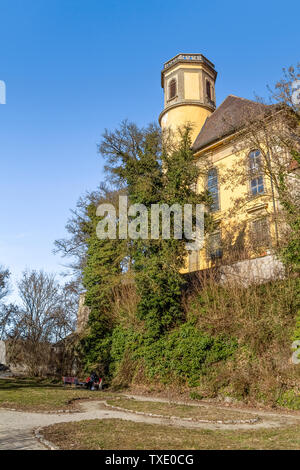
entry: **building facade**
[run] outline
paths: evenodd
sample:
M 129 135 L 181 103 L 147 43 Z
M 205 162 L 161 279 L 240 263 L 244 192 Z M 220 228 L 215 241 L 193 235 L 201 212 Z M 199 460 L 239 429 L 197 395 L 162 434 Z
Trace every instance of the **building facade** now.
M 192 148 L 195 158 L 195 163 L 201 168 L 197 191 L 201 192 L 206 190 L 210 195 L 211 203 L 209 209 L 214 221 L 214 229 L 206 235 L 204 248 L 199 252 L 193 252 L 189 254 L 184 272 L 190 272 L 208 269 L 216 265 L 228 265 L 228 273 L 235 265 L 239 276 L 245 270 L 258 273 L 261 268 L 263 278 L 282 275 L 282 266 L 272 255 L 273 248 L 278 242 L 278 223 L 277 214 L 280 208 L 272 180 L 263 170 L 261 150 L 245 140 L 245 133 L 240 134 L 240 129 L 245 127 L 250 116 L 263 113 L 267 110 L 268 106 L 253 101 L 230 95 L 223 102 L 220 106 L 216 107 L 215 85 L 217 74 L 214 64 L 201 54 L 179 54 L 164 64 L 161 74 L 161 84 L 164 91 L 164 108 L 159 117 L 159 122 L 163 130 L 170 128 L 175 134 L 178 128 L 187 124 L 192 125 Z

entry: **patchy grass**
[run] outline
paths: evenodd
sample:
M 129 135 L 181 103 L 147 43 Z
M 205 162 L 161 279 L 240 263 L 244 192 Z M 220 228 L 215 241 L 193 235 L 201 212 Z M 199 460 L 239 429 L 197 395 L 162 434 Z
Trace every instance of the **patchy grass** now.
M 157 414 L 169 417 L 174 416 L 181 418 L 191 418 L 195 420 L 203 420 L 216 421 L 220 420 L 224 421 L 253 419 L 258 416 L 248 413 L 223 409 L 220 408 L 200 405 L 193 406 L 187 405 L 181 405 L 172 403 L 152 402 L 142 401 L 133 399 L 119 398 L 107 399 L 109 405 L 117 406 L 127 410 Z
M 91 420 L 72 423 L 71 427 L 69 423 L 61 423 L 43 429 L 43 435 L 61 449 L 98 450 L 102 449 L 109 450 L 185 450 L 220 449 L 225 450 L 248 449 L 262 449 L 266 450 L 285 449 L 291 450 L 300 448 L 300 425 L 290 426 L 289 428 L 244 430 L 230 431 L 218 431 L 178 428 L 133 422 L 116 419 L 107 419 L 103 420 Z
M 71 400 L 78 399 L 97 399 L 108 396 L 107 392 L 93 392 L 83 389 L 78 389 L 68 386 L 64 388 L 61 383 L 52 383 L 46 380 L 41 380 L 33 378 L 19 378 L 17 379 L 0 379 L 0 407 L 11 408 L 26 411 L 51 411 L 71 409 L 75 407 Z

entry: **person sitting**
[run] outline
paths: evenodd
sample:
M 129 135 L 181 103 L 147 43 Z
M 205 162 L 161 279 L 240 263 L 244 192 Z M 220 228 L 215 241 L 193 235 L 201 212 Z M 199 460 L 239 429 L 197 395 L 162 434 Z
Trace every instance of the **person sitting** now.
M 91 375 L 91 380 L 95 383 L 99 382 L 99 377 L 94 371 Z
M 86 385 L 89 390 L 93 391 L 95 388 L 94 389 L 94 384 L 99 382 L 99 378 L 97 374 L 94 372 L 92 372 L 88 378 L 86 380 Z

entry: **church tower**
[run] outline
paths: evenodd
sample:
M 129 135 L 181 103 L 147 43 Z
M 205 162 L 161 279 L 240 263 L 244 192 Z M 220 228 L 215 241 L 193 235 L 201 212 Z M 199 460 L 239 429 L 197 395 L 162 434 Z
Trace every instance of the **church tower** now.
M 162 128 L 171 128 L 174 132 L 179 127 L 189 122 L 193 125 L 191 137 L 193 142 L 200 131 L 206 119 L 215 109 L 215 82 L 217 75 L 214 64 L 201 54 L 178 54 L 173 58 L 166 62 L 161 73 L 161 84 L 164 91 L 164 108 L 159 117 L 159 122 Z

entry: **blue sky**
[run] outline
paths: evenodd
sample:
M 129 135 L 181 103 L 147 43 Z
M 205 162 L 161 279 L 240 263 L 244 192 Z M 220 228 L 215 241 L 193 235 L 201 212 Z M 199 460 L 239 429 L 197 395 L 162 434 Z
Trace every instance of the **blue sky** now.
M 251 99 L 256 94 L 266 97 L 266 84 L 272 85 L 281 75 L 282 68 L 300 61 L 299 2 L 293 0 L 286 3 L 275 1 L 194 1 L 186 2 L 174 0 L 125 1 L 109 0 L 0 0 L 0 79 L 5 81 L 7 89 L 7 105 L 0 105 L 0 153 L 1 161 L 0 210 L 1 218 L 0 241 L 0 263 L 9 267 L 16 280 L 25 268 L 38 268 L 57 273 L 63 271 L 63 261 L 52 253 L 54 239 L 65 236 L 65 223 L 79 196 L 87 190 L 93 190 L 103 178 L 103 164 L 97 153 L 97 146 L 105 127 L 113 129 L 126 117 L 142 126 L 157 119 L 163 104 L 163 95 L 160 83 L 160 71 L 164 62 L 180 52 L 201 52 L 214 63 L 218 72 L 216 87 L 217 105 L 230 93 Z

